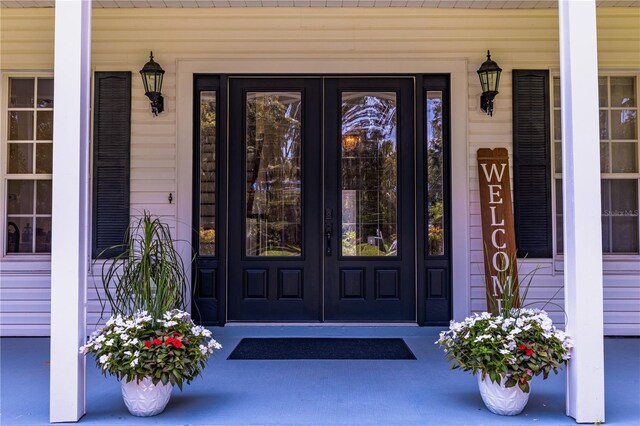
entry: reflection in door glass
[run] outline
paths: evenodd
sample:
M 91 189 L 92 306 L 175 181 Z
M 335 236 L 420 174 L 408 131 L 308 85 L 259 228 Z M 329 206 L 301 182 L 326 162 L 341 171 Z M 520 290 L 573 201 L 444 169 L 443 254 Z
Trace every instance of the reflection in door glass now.
M 341 254 L 345 256 L 396 256 L 398 250 L 397 217 L 397 115 L 396 92 L 342 92 L 341 166 L 342 170 L 341 201 L 342 205 Z
M 301 119 L 302 111 L 301 92 L 248 92 L 246 96 L 246 191 L 245 195 L 246 207 L 246 256 L 300 256 L 302 252 L 301 162 Z
M 215 223 L 216 199 L 216 91 L 203 91 L 200 95 L 200 193 L 199 250 L 200 256 L 215 256 L 215 238 L 216 234 Z
M 426 137 L 427 191 L 427 211 L 428 243 L 427 254 L 433 256 L 444 255 L 444 224 L 443 220 L 444 202 L 444 173 L 443 116 L 442 91 L 428 91 L 426 106 Z

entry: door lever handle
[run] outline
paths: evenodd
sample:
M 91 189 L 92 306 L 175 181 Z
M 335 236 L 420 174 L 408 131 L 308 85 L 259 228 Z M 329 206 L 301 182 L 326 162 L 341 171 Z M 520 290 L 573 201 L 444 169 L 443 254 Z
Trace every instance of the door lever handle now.
M 331 245 L 332 229 L 332 225 L 330 224 L 325 224 L 325 236 L 326 242 L 325 255 L 327 256 L 331 256 L 332 252 Z

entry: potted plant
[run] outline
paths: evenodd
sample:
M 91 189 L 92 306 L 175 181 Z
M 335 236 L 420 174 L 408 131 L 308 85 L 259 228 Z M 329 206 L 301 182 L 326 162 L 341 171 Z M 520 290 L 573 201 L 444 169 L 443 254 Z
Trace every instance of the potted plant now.
M 124 244 L 107 249 L 110 253 L 114 249 L 121 253 L 102 264 L 102 285 L 106 301 L 99 296 L 104 314 L 108 304 L 112 315 L 104 327 L 91 335 L 88 343 L 80 348 L 81 353 L 94 353 L 97 364 L 103 374 L 115 375 L 120 381 L 124 400 L 130 412 L 138 416 L 151 416 L 163 411 L 169 399 L 173 384 L 182 389 L 183 382 L 190 383 L 202 370 L 213 351 L 221 348 L 220 344 L 211 338 L 211 332 L 193 323 L 189 314 L 185 312 L 188 294 L 185 265 L 176 248 L 168 226 L 145 211 L 143 215 L 127 230 Z
M 131 315 L 117 315 L 110 318 L 102 329 L 92 334 L 87 344 L 80 348 L 81 353 L 93 353 L 98 367 L 102 373 L 116 376 L 121 382 L 122 393 L 126 405 L 131 414 L 138 416 L 150 416 L 162 413 L 169 400 L 173 384 L 181 389 L 184 381 L 188 384 L 201 373 L 209 356 L 222 346 L 212 338 L 210 331 L 193 323 L 188 313 L 176 309 L 165 313 L 162 319 L 155 319 L 146 311 L 139 311 Z
M 503 283 L 502 308 L 495 313 L 487 312 L 477 313 L 460 322 L 452 321 L 448 330 L 442 331 L 436 343 L 443 348 L 452 369 L 461 369 L 477 375 L 480 392 L 484 403 L 491 412 L 503 415 L 515 415 L 520 413 L 528 402 L 531 380 L 536 376 L 542 375 L 545 380 L 551 371 L 557 373 L 569 360 L 573 341 L 563 331 L 556 329 L 545 310 L 521 308 L 518 293 L 513 291 L 518 286 L 515 280 L 507 279 L 505 274 L 500 281 Z M 533 270 L 524 289 L 523 303 L 535 270 Z

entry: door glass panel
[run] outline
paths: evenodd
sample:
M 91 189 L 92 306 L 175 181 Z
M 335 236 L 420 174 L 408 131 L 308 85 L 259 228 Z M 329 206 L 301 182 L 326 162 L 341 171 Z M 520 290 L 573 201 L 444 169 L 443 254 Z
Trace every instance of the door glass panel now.
M 427 120 L 426 139 L 427 189 L 427 209 L 428 241 L 427 254 L 433 256 L 444 255 L 444 223 L 443 219 L 444 205 L 444 156 L 443 133 L 443 108 L 441 91 L 428 91 L 426 108 Z
M 199 255 L 204 256 L 215 256 L 216 218 L 215 214 L 216 210 L 216 125 L 217 121 L 216 112 L 216 91 L 202 91 L 200 95 L 200 206 L 199 229 Z
M 246 204 L 245 231 L 246 245 L 245 252 L 247 256 L 302 256 L 302 250 L 301 155 L 302 143 L 301 134 L 302 104 L 300 92 L 248 92 L 246 96 L 246 176 L 245 200 Z
M 341 191 L 342 212 L 341 241 L 341 255 L 346 256 L 396 256 L 398 251 L 397 212 L 397 107 L 395 92 L 343 92 L 341 108 L 341 169 L 342 174 Z

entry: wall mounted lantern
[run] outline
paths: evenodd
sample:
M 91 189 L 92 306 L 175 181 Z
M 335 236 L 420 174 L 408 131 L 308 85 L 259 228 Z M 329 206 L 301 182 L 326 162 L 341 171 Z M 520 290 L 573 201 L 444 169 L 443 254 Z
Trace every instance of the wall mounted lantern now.
M 498 93 L 498 91 L 500 76 L 502 70 L 495 61 L 491 60 L 490 52 L 488 49 L 487 54 L 487 59 L 477 71 L 479 76 L 482 89 L 483 92 L 481 96 L 481 109 L 490 116 L 492 116 L 493 108 L 493 100 Z
M 151 103 L 152 113 L 156 116 L 164 110 L 164 103 L 161 93 L 164 71 L 160 65 L 153 60 L 153 52 L 150 52 L 150 59 L 140 71 L 142 78 L 145 91 L 145 95 L 149 98 Z

